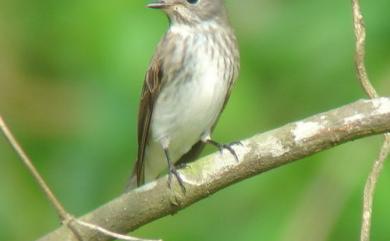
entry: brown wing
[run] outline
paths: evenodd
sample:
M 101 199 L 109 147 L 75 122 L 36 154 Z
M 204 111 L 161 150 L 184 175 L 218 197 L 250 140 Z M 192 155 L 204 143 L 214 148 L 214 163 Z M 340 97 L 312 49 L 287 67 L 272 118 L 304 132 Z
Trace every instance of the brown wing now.
M 153 107 L 158 95 L 160 91 L 161 83 L 163 72 L 161 62 L 158 57 L 154 57 L 146 74 L 141 96 L 139 108 L 138 119 L 138 153 L 137 160 L 135 166 L 133 175 L 136 175 L 137 187 L 144 183 L 144 160 L 145 150 L 148 140 L 151 120 L 153 111 Z

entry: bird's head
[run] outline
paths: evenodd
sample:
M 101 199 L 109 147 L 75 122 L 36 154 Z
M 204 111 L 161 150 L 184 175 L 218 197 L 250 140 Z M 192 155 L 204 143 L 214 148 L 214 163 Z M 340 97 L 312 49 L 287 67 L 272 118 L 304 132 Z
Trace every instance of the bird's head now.
M 222 21 L 226 18 L 226 14 L 225 9 L 223 4 L 223 0 L 158 0 L 154 2 L 147 5 L 147 7 L 156 9 L 160 9 L 164 11 L 167 15 L 170 20 L 173 24 L 177 23 L 182 24 L 194 24 L 201 23 L 205 21 L 214 20 L 222 20 Z

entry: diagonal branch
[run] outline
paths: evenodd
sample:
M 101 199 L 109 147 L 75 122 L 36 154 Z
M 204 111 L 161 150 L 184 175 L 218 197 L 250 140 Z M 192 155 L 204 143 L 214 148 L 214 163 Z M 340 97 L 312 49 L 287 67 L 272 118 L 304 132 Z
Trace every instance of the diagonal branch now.
M 35 179 L 38 182 L 39 186 L 45 194 L 50 202 L 52 203 L 58 215 L 62 221 L 69 220 L 69 215 L 61 203 L 56 197 L 43 178 L 39 173 L 35 167 L 30 159 L 19 144 L 16 139 L 13 135 L 0 115 L 0 130 L 4 135 L 9 143 L 18 155 L 31 174 Z
M 175 182 L 173 186 L 175 192 L 171 192 L 167 187 L 167 176 L 163 177 L 142 187 L 122 195 L 84 216 L 79 220 L 107 227 L 116 232 L 123 233 L 133 230 L 154 220 L 176 212 L 212 194 L 225 187 L 250 177 L 332 147 L 356 139 L 371 135 L 378 134 L 390 131 L 390 98 L 380 98 L 369 100 L 360 100 L 354 103 L 293 123 L 288 124 L 284 126 L 262 134 L 257 135 L 242 141 L 242 145 L 234 146 L 240 160 L 238 163 L 231 154 L 224 152 L 224 156 L 217 153 L 207 156 L 189 165 L 180 171 L 187 190 L 184 196 L 180 190 L 180 186 Z M 75 241 L 74 237 L 67 228 L 61 227 L 38 240 L 42 241 Z M 89 229 L 80 229 L 79 232 L 84 241 L 92 240 L 96 241 L 111 240 L 111 238 Z

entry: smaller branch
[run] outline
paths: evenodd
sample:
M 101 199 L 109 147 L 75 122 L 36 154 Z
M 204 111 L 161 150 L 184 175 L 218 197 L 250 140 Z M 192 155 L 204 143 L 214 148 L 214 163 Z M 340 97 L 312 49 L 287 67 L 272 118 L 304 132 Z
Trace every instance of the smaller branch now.
M 71 216 L 67 213 L 64 207 L 56 197 L 37 170 L 30 159 L 27 155 L 23 150 L 9 129 L 1 116 L 0 117 L 0 128 L 4 134 L 7 140 L 11 145 L 27 168 L 38 183 L 40 187 L 54 207 L 58 215 L 62 221 L 69 220 Z
M 54 207 L 63 224 L 67 226 L 72 232 L 75 237 L 78 241 L 82 241 L 82 238 L 79 233 L 77 229 L 71 224 L 74 222 L 80 225 L 101 233 L 113 238 L 130 241 L 154 241 L 152 240 L 147 240 L 133 237 L 112 232 L 99 226 L 79 220 L 75 218 L 66 211 L 64 207 L 61 203 L 56 197 L 43 178 L 39 173 L 33 164 L 31 160 L 24 151 L 0 115 L 0 129 L 4 134 L 7 140 L 11 145 L 18 155 L 24 164 L 33 176 L 38 183 L 40 187 L 47 197 L 49 201 Z
M 368 178 L 365 185 L 364 194 L 363 212 L 362 221 L 361 235 L 360 240 L 362 241 L 366 241 L 370 240 L 370 235 L 371 223 L 372 213 L 373 199 L 376 186 L 379 177 L 384 165 L 386 159 L 390 152 L 390 138 L 389 134 L 385 134 L 385 140 L 381 149 L 379 156 L 373 165 L 372 169 Z
M 146 241 L 145 239 L 141 239 L 133 237 L 112 232 L 99 226 L 86 222 L 76 219 L 73 220 L 80 225 L 99 232 L 111 237 L 122 240 L 129 241 Z M 156 240 L 149 240 L 152 241 L 163 241 L 160 239 Z
M 378 95 L 375 89 L 369 80 L 365 65 L 365 45 L 366 33 L 364 21 L 362 13 L 361 13 L 359 0 L 352 0 L 354 30 L 356 41 L 356 46 L 355 63 L 357 72 L 357 76 L 363 88 L 367 95 L 371 98 L 377 98 Z
M 364 197 L 362 221 L 360 240 L 363 241 L 370 241 L 370 236 L 372 213 L 372 208 L 376 184 L 383 168 L 384 163 L 390 152 L 390 134 L 388 133 L 384 135 L 385 139 L 378 158 L 374 163 L 371 171 L 367 179 L 364 190 Z M 371 98 L 377 98 L 379 95 L 369 80 L 365 65 L 365 49 L 366 31 L 363 16 L 361 12 L 359 0 L 352 0 L 354 31 L 356 39 L 356 52 L 355 61 L 357 72 L 357 76 L 366 94 Z

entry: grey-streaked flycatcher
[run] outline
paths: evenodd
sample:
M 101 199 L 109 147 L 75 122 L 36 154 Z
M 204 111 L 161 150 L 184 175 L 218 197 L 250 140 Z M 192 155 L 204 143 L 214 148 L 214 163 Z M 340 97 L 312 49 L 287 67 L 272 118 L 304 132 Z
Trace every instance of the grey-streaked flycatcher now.
M 140 101 L 138 121 L 138 156 L 127 191 L 157 178 L 168 167 L 169 178 L 168 183 L 170 188 L 172 175 L 174 175 L 185 192 L 182 179 L 175 168 L 175 164 L 194 160 L 203 148 L 205 143 L 216 145 L 221 151 L 224 147 L 237 157 L 230 145 L 219 144 L 211 139 L 211 134 L 221 113 L 229 98 L 231 90 L 239 71 L 239 51 L 234 33 L 229 23 L 223 0 L 159 0 L 146 6 L 150 8 L 161 9 L 169 18 L 169 29 L 161 40 L 152 59 L 145 78 Z

